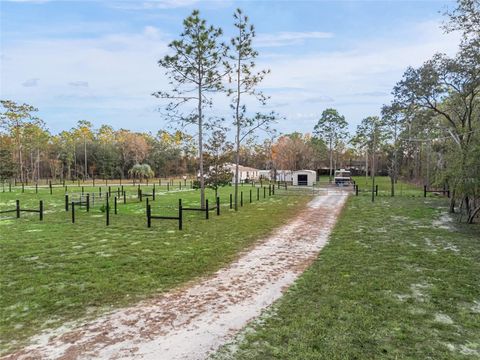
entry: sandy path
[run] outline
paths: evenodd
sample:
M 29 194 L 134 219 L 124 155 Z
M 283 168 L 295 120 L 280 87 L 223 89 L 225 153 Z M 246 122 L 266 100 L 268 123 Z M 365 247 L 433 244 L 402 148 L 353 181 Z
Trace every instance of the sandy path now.
M 94 321 L 70 330 L 62 329 L 36 337 L 36 344 L 4 358 L 9 360 L 17 359 L 203 359 L 230 339 L 252 319 L 281 296 L 283 291 L 300 275 L 313 260 L 324 245 L 346 198 L 346 193 L 339 191 L 332 191 L 316 198 L 297 217 L 260 243 L 229 266 L 189 288 L 176 290 L 128 308 L 117 310 Z

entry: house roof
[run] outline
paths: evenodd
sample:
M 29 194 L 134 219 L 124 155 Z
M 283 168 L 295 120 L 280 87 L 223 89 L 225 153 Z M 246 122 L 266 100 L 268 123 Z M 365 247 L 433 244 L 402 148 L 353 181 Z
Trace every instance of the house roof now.
M 255 168 L 250 167 L 242 166 L 244 165 L 239 165 L 239 171 L 244 172 L 254 172 L 254 171 L 258 172 L 260 170 Z M 229 163 L 225 164 L 226 167 L 232 169 L 230 170 L 235 170 L 235 164 L 231 163 Z

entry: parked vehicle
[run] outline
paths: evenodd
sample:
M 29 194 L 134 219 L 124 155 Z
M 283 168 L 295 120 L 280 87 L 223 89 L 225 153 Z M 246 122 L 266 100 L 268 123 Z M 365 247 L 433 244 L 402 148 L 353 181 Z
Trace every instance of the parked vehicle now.
M 350 185 L 352 182 L 351 172 L 347 170 L 343 169 L 341 169 L 335 171 L 335 175 L 334 179 L 335 181 L 335 185 L 339 186 L 343 186 Z

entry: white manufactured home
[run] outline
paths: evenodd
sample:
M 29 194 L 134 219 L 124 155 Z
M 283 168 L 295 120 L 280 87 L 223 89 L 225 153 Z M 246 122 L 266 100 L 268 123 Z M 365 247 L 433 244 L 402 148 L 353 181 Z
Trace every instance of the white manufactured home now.
M 315 184 L 316 180 L 316 172 L 312 170 L 297 170 L 299 171 L 294 171 L 292 175 L 293 179 L 293 185 L 296 186 L 312 186 Z
M 254 168 L 248 167 L 241 165 L 239 165 L 239 182 L 246 182 L 255 181 L 259 179 L 260 173 L 259 175 L 259 170 Z M 235 182 L 235 164 L 231 163 L 224 164 L 227 169 L 229 169 L 232 174 L 232 182 Z

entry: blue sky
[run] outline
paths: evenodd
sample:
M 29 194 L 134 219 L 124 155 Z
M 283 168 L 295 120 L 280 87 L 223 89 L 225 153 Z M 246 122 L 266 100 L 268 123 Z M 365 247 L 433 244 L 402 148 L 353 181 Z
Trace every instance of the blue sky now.
M 168 121 L 157 110 L 161 103 L 149 94 L 155 91 L 168 89 L 168 80 L 156 62 L 168 52 L 167 44 L 181 32 L 183 19 L 196 9 L 211 23 L 224 29 L 226 38 L 232 33 L 232 14 L 235 8 L 241 7 L 256 27 L 257 37 L 255 44 L 259 52 L 258 67 L 271 69 L 271 73 L 262 85 L 265 94 L 272 97 L 264 111 L 275 110 L 286 118 L 275 126 L 282 132 L 311 132 L 323 109 L 333 107 L 346 116 L 352 130 L 366 116 L 378 114 L 382 105 L 391 101 L 390 92 L 408 65 L 417 66 L 437 52 L 455 53 L 459 39 L 458 34 L 444 35 L 441 29 L 442 12 L 455 7 L 455 1 L 199 1 L 194 0 L 122 1 L 95 1 L 1 0 L 1 80 L 0 97 L 31 104 L 39 108 L 39 114 L 53 133 L 73 127 L 79 119 L 89 120 L 97 126 L 104 123 L 120 128 L 155 132 L 167 126 Z M 230 120 L 228 100 L 217 98 L 213 109 L 207 111 L 208 115 L 223 116 Z M 259 110 L 258 106 L 251 104 L 251 111 Z

